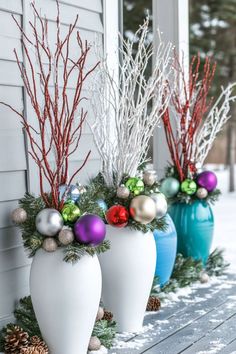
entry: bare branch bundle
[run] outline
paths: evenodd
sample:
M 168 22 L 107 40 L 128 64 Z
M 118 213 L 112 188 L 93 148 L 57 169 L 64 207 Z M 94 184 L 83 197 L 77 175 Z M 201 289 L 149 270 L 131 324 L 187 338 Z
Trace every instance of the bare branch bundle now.
M 28 35 L 14 17 L 15 22 L 22 34 L 22 44 L 25 63 L 21 63 L 17 51 L 14 50 L 19 70 L 23 80 L 26 92 L 30 99 L 36 118 L 33 126 L 29 123 L 26 116 L 6 103 L 0 102 L 15 112 L 21 119 L 25 131 L 29 139 L 30 148 L 29 153 L 39 168 L 40 191 L 46 205 L 61 209 L 63 202 L 59 203 L 59 193 L 58 189 L 61 184 L 70 184 L 75 175 L 82 169 L 91 152 L 88 152 L 82 164 L 69 179 L 69 158 L 78 148 L 84 123 L 87 113 L 82 109 L 78 112 L 81 101 L 86 98 L 82 96 L 82 89 L 87 78 L 95 69 L 98 64 L 86 70 L 86 63 L 90 48 L 87 42 L 83 42 L 79 32 L 76 28 L 79 16 L 76 16 L 74 23 L 70 25 L 64 37 L 61 33 L 59 2 L 56 0 L 57 7 L 56 30 L 56 37 L 50 43 L 47 19 L 43 19 L 33 3 L 31 4 L 34 16 L 34 22 L 29 22 L 32 32 L 32 36 Z M 75 58 L 71 59 L 71 41 L 74 36 L 78 47 Z M 49 183 L 51 198 L 45 193 L 45 183 Z M 73 79 L 73 90 L 69 89 Z
M 118 83 L 114 75 L 110 72 L 105 59 L 100 65 L 97 77 L 92 88 L 93 94 L 91 99 L 95 117 L 95 121 L 91 125 L 91 129 L 93 133 L 95 142 L 100 153 L 103 165 L 102 172 L 105 181 L 108 186 L 119 185 L 123 175 L 127 174 L 131 176 L 135 176 L 139 165 L 146 160 L 149 142 L 155 128 L 160 121 L 162 115 L 168 105 L 169 97 L 166 93 L 169 89 L 167 83 L 167 81 L 171 73 L 171 58 L 172 46 L 170 43 L 166 45 L 160 41 L 155 54 L 153 45 L 147 45 L 147 41 L 149 20 L 147 19 L 137 32 L 136 32 L 132 41 L 121 38 L 121 44 L 118 50 L 120 58 L 120 70 Z M 151 76 L 147 79 L 145 75 L 146 68 L 155 55 L 154 66 Z M 134 47 L 138 37 L 138 48 L 134 56 Z

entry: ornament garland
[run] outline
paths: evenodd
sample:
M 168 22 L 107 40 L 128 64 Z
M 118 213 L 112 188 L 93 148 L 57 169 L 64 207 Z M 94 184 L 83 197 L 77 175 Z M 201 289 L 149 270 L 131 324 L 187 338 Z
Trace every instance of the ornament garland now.
M 30 296 L 20 299 L 14 313 L 16 323 L 8 323 L 0 332 L 0 350 L 7 354 L 13 353 L 16 354 L 48 354 L 49 352 L 46 344 L 43 340 L 42 337 L 33 308 Z M 111 347 L 114 338 L 116 334 L 116 324 L 113 320 L 113 314 L 100 307 L 98 311 L 98 314 L 90 341 L 88 350 L 99 350 L 103 346 L 107 348 Z
M 171 95 L 172 96 L 168 106 L 162 118 L 167 143 L 172 161 L 162 182 L 161 189 L 164 194 L 173 202 L 179 202 L 190 203 L 197 199 L 214 203 L 220 194 L 220 190 L 216 189 L 217 183 L 217 179 L 213 171 L 202 171 L 202 167 L 208 153 L 211 148 L 216 137 L 230 117 L 230 104 L 236 100 L 236 96 L 233 93 L 236 83 L 230 84 L 223 90 L 214 104 L 213 99 L 208 99 L 209 92 L 216 68 L 216 64 L 211 62 L 209 58 L 206 57 L 202 73 L 200 69 L 200 56 L 193 58 L 190 65 L 189 76 L 187 80 L 183 65 L 176 56 L 174 64 L 174 72 L 179 85 L 176 85 Z
M 103 221 L 115 227 L 129 227 L 136 230 L 140 230 L 146 232 L 150 230 L 153 231 L 158 228 L 164 230 L 165 228 L 165 215 L 167 211 L 167 202 L 165 197 L 158 189 L 159 186 L 157 180 L 151 184 L 145 184 L 145 180 L 142 176 L 134 177 L 124 176 L 121 181 L 121 185 L 117 187 L 110 187 L 106 185 L 103 175 L 100 172 L 90 183 L 86 188 L 87 192 L 84 196 L 84 206 L 90 205 L 95 201 L 102 201 L 102 206 L 98 204 L 100 211 L 98 215 L 103 218 Z M 147 176 L 149 172 L 147 170 L 143 173 Z M 152 170 L 150 174 L 154 174 Z M 107 207 L 104 209 L 104 204 Z

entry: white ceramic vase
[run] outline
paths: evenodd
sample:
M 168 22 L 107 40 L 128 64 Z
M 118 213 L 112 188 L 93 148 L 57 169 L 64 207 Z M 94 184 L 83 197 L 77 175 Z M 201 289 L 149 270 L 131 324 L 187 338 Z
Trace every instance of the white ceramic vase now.
M 75 264 L 66 263 L 63 259 L 63 250 L 59 249 L 52 253 L 46 252 L 40 248 L 34 257 L 31 268 L 30 279 L 30 288 L 33 305 L 42 335 L 49 348 L 50 354 L 86 354 L 88 345 L 95 321 L 99 305 L 101 293 L 101 271 L 99 262 L 97 256 L 84 256 Z
M 116 228 L 108 225 L 107 230 L 106 239 L 111 242 L 111 248 L 105 253 L 98 256 L 101 264 L 103 280 L 102 293 L 102 299 L 106 308 L 113 312 L 115 321 L 117 322 L 119 332 L 139 332 L 142 328 L 144 316 L 155 272 L 156 258 L 156 249 L 154 237 L 151 232 L 145 233 L 127 228 Z

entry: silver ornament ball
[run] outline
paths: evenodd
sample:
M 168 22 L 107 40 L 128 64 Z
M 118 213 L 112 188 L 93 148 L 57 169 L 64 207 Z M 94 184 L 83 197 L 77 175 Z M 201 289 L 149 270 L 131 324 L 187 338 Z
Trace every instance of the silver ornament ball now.
M 42 210 L 37 214 L 36 219 L 36 228 L 39 233 L 46 236 L 54 236 L 62 229 L 63 225 L 63 219 L 60 213 L 56 209 L 48 208 L 47 208 Z
M 140 195 L 133 198 L 130 204 L 130 213 L 133 219 L 138 222 L 145 225 L 153 221 L 156 216 L 156 205 L 154 201 L 151 197 L 144 195 Z
M 202 284 L 207 283 L 208 283 L 210 278 L 209 279 L 209 275 L 205 272 L 204 272 L 202 273 L 201 273 L 200 277 L 200 281 Z
M 88 349 L 91 350 L 99 350 L 101 347 L 101 343 L 98 337 L 94 336 L 93 335 L 90 339 Z
M 205 188 L 201 187 L 197 190 L 196 194 L 199 199 L 204 199 L 208 196 L 208 192 Z
M 103 318 L 104 314 L 104 310 L 101 306 L 100 308 L 99 306 L 96 318 L 96 321 L 101 320 Z
M 68 245 L 74 241 L 74 235 L 73 231 L 69 228 L 66 228 L 66 227 L 62 229 L 59 233 L 58 238 L 61 244 L 66 245 L 64 246 Z
M 14 223 L 19 224 L 24 223 L 27 219 L 27 212 L 22 208 L 18 208 L 14 210 L 13 211 L 11 215 L 11 218 Z
M 154 200 L 154 201 L 156 205 L 156 215 L 157 219 L 159 219 L 165 216 L 167 212 L 168 206 L 166 198 L 164 194 L 162 193 L 154 193 L 149 196 Z
M 124 185 L 122 185 L 118 187 L 117 190 L 117 197 L 123 199 L 127 199 L 129 197 L 130 193 L 129 189 Z
M 58 247 L 57 243 L 55 239 L 51 237 L 47 237 L 49 238 L 45 238 L 45 241 L 44 239 L 42 247 L 45 251 L 49 252 L 55 252 Z
M 155 170 L 148 170 L 144 171 L 143 175 L 143 179 L 144 183 L 148 186 L 152 186 L 157 180 L 157 174 Z

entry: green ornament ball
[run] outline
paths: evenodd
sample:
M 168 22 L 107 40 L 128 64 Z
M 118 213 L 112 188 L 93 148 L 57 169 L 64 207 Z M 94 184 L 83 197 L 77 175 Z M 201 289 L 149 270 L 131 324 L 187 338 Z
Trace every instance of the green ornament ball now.
M 197 185 L 195 181 L 191 179 L 185 179 L 181 184 L 181 190 L 182 192 L 187 194 L 188 195 L 192 195 L 196 193 L 197 189 Z
M 66 203 L 63 208 L 61 213 L 64 221 L 69 223 L 73 223 L 74 222 L 79 218 L 81 214 L 80 210 L 78 206 L 72 203 Z
M 167 178 L 163 180 L 160 187 L 160 191 L 168 198 L 172 198 L 173 197 L 179 192 L 180 184 L 178 180 L 176 178 L 172 177 L 167 177 Z
M 140 178 L 136 177 L 132 177 L 130 178 L 129 178 L 125 184 L 125 185 L 129 190 L 131 192 L 135 195 L 139 195 L 140 193 L 144 191 L 144 183 Z

